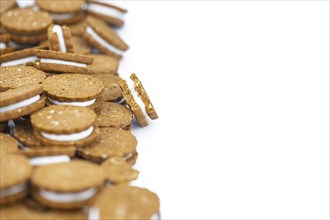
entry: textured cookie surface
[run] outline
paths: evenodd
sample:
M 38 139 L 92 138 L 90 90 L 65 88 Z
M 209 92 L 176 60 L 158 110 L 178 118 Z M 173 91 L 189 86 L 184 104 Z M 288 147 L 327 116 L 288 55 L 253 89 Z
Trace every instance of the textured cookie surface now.
M 18 144 L 16 140 L 8 134 L 0 133 L 0 154 L 7 153 L 15 153 L 18 149 Z
M 94 161 L 102 161 L 106 159 L 111 156 L 126 156 L 133 152 L 136 148 L 137 144 L 137 140 L 131 133 L 127 131 L 110 128 L 100 128 L 100 133 L 98 137 L 94 142 L 87 146 L 78 150 L 79 154 L 85 158 L 90 159 Z
M 15 7 L 16 5 L 16 1 L 14 0 L 1 0 L 0 3 L 0 15 L 5 12 Z
M 78 11 L 80 11 L 82 6 L 84 2 L 83 0 L 66 1 L 62 1 L 44 0 L 36 0 L 36 4 L 42 9 L 49 12 L 56 13 L 60 13 L 58 14 L 64 13 L 68 13 Z
M 130 125 L 132 120 L 133 116 L 130 110 L 129 110 L 122 105 L 116 103 L 108 102 L 104 102 L 98 112 L 97 121 L 97 125 L 100 127 L 107 127 L 120 128 L 124 128 Z
M 92 64 L 93 60 L 93 58 L 81 54 L 67 53 L 58 51 L 44 50 L 37 49 L 34 51 L 37 57 L 38 56 L 40 58 L 45 58 L 63 60 L 77 62 L 87 64 Z
M 0 91 L 4 91 L 10 89 L 16 88 L 22 86 L 32 84 L 38 84 L 42 82 L 46 77 L 46 75 L 43 71 L 37 70 L 37 69 L 33 67 L 23 66 L 9 66 L 7 67 L 0 67 Z
M 90 54 L 88 55 L 94 59 L 94 60 L 92 64 L 88 67 L 90 68 L 92 73 L 97 74 L 117 74 L 118 67 L 119 67 L 119 60 L 107 55 L 95 54 Z
M 28 8 L 24 8 L 26 9 L 14 9 L 4 13 L 1 17 L 1 22 L 4 27 L 9 30 L 13 32 L 22 33 L 34 33 L 38 32 L 45 31 L 52 22 L 52 18 L 48 15 L 48 13 L 40 11 L 33 11 L 35 10 Z
M 38 167 L 35 171 L 31 179 L 33 184 L 40 188 L 57 192 L 76 192 L 80 191 L 85 190 L 92 187 L 97 187 L 103 184 L 104 178 L 103 171 L 99 166 L 89 162 L 78 160 L 76 160 L 71 162 L 65 163 L 54 164 L 41 167 Z
M 92 76 L 103 82 L 104 86 L 104 88 L 101 94 L 101 96 L 103 101 L 118 101 L 118 99 L 122 98 L 122 92 L 119 85 L 122 79 L 118 76 L 110 74 L 95 74 Z
M 77 36 L 73 36 L 72 39 L 73 46 L 74 48 L 74 52 L 80 54 L 89 54 L 92 50 L 92 49 L 89 45 L 88 43 L 87 43 L 81 38 Z M 108 65 L 105 63 L 101 64 L 104 65 Z M 95 59 L 94 59 L 93 64 L 95 63 Z M 94 57 L 90 55 L 89 56 L 94 58 Z
M 9 53 L 5 54 L 0 56 L 0 63 L 12 60 L 14 60 L 25 57 L 32 56 L 34 55 L 34 50 L 37 48 L 28 48 L 26 49 L 25 49 Z
M 39 94 L 42 93 L 43 89 L 42 90 L 42 85 L 38 84 L 30 84 L 28 85 L 27 85 L 19 87 L 13 89 L 5 90 L 7 91 L 1 93 L 0 100 L 0 107 L 5 106 L 30 98 Z
M 47 78 L 43 83 L 43 88 L 46 95 L 51 98 L 60 101 L 86 101 L 94 99 L 101 94 L 104 87 L 101 81 L 93 77 L 88 75 L 76 74 L 61 74 L 59 75 L 55 75 Z
M 79 132 L 85 130 L 93 125 L 96 119 L 96 115 L 93 111 L 88 108 L 75 106 L 62 106 L 54 105 L 43 109 L 31 115 L 31 123 L 35 130 L 47 132 L 53 134 L 67 134 Z

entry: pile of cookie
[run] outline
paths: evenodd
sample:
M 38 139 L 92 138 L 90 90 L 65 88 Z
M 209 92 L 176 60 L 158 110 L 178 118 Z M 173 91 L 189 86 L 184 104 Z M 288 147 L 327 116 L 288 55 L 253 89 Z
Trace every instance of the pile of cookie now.
M 114 30 L 124 25 L 123 16 L 127 11 L 106 1 L 96 0 L 36 0 L 33 6 L 20 9 L 14 0 L 0 0 L 0 55 L 0 215 L 0 219 L 86 219 L 90 220 L 113 219 L 160 219 L 160 201 L 156 194 L 144 188 L 131 186 L 130 182 L 138 178 L 139 172 L 133 168 L 138 158 L 137 147 L 138 141 L 131 131 L 138 128 L 135 124 L 144 127 L 148 125 L 147 117 L 153 120 L 159 118 L 141 82 L 136 74 L 132 74 L 129 81 L 124 80 L 117 74 L 120 61 L 128 46 Z

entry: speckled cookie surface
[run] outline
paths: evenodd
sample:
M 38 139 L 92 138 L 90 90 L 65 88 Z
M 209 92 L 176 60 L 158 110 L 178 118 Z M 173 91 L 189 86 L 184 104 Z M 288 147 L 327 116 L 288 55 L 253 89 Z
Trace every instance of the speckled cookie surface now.
M 0 107 L 6 106 L 17 102 L 22 101 L 37 95 L 43 92 L 42 85 L 38 84 L 31 84 L 27 85 L 19 87 L 13 89 L 5 90 L 7 91 L 1 93 L 0 100 Z
M 68 53 L 56 51 L 46 50 L 44 50 L 37 49 L 34 51 L 37 57 L 38 56 L 40 58 L 46 58 L 62 60 L 69 61 L 77 62 L 87 64 L 92 64 L 93 60 L 94 59 L 90 57 L 85 55 L 80 54 Z
M 96 115 L 93 111 L 89 109 L 84 107 L 72 106 L 62 106 L 54 105 L 43 109 L 31 115 L 31 123 L 35 130 L 46 132 L 53 134 L 69 134 L 73 133 L 80 132 L 87 129 L 93 125 L 96 120 Z
M 16 7 L 16 1 L 14 0 L 0 0 L 0 15 L 9 10 L 15 7 Z
M 0 91 L 4 91 L 10 89 L 16 88 L 22 86 L 32 84 L 38 84 L 42 82 L 46 77 L 46 75 L 43 71 L 37 70 L 37 69 L 33 67 L 23 66 L 9 66 L 7 67 L 0 67 Z
M 85 20 L 84 18 L 84 20 L 77 22 L 74 23 L 69 25 L 72 35 L 75 36 L 81 37 L 81 33 L 83 29 L 87 26 L 87 24 Z
M 35 171 L 33 175 L 31 180 L 33 184 L 39 188 L 57 192 L 77 192 L 88 189 L 92 187 L 98 187 L 102 185 L 104 180 L 104 177 L 102 169 L 99 166 L 89 162 L 80 160 L 75 160 L 67 163 L 63 163 L 48 165 L 42 167 L 38 167 Z
M 33 56 L 34 54 L 34 50 L 37 48 L 27 48 L 29 49 L 25 49 L 9 53 L 5 54 L 0 56 L 0 63 L 6 62 L 7 61 L 14 60 L 25 57 L 29 56 Z
M 83 157 L 95 161 L 102 161 L 112 156 L 126 156 L 135 151 L 137 145 L 137 141 L 134 135 L 129 132 L 124 130 L 120 130 L 112 128 L 100 128 L 100 133 L 98 137 L 94 142 L 87 146 L 83 148 L 78 149 L 78 153 Z
M 112 183 L 118 184 L 122 183 L 126 183 L 136 179 L 138 178 L 139 171 L 132 169 L 132 167 L 126 162 L 124 158 L 116 156 L 115 157 L 111 157 L 104 161 L 101 166 L 103 170 L 105 177 Z
M 8 134 L 0 133 L 0 154 L 9 153 L 14 153 L 18 151 L 18 145 L 17 141 L 13 137 Z
M 117 74 L 118 66 L 119 68 L 119 63 L 118 59 L 112 57 L 107 55 L 97 54 L 90 54 L 88 55 L 94 59 L 94 60 L 92 64 L 88 67 L 90 68 L 92 73 L 95 74 Z
M 75 53 L 82 54 L 89 54 L 92 50 L 92 49 L 89 44 L 85 42 L 85 40 L 77 36 L 73 36 L 72 39 L 74 50 Z M 105 63 L 103 63 L 103 65 L 108 65 Z M 93 64 L 95 63 L 95 59 L 94 59 Z M 94 57 L 89 55 L 91 57 L 95 58 Z
M 12 35 L 11 39 L 15 42 L 21 44 L 35 44 L 40 42 L 46 39 L 47 39 L 47 37 L 46 33 L 40 33 L 42 34 L 26 35 Z
M 93 74 L 93 76 L 103 82 L 104 86 L 104 88 L 101 94 L 101 99 L 102 97 L 103 101 L 113 101 L 115 102 L 122 98 L 122 92 L 119 85 L 122 79 L 118 76 L 110 74 Z
M 160 206 L 160 202 L 158 196 L 152 192 L 147 189 L 132 186 L 123 185 L 108 187 L 104 189 L 97 199 L 93 207 L 100 208 L 100 219 L 151 219 L 153 215 L 159 213 Z M 118 212 L 118 209 L 122 210 L 121 207 L 126 207 L 122 212 Z
M 120 128 L 125 128 L 131 124 L 131 121 L 133 117 L 131 111 L 122 105 L 116 103 L 108 102 L 104 102 L 101 107 L 97 114 L 98 114 L 97 119 L 97 125 L 100 127 L 111 127 L 119 129 Z
M 1 16 L 1 22 L 4 27 L 10 31 L 17 33 L 35 33 L 45 31 L 52 22 L 52 18 L 48 15 L 48 13 L 40 11 L 33 11 L 35 10 L 28 8 L 24 8 L 26 9 L 14 9 L 6 12 L 2 15 Z
M 42 9 L 49 12 L 61 14 L 64 13 L 69 13 L 73 12 L 80 11 L 82 7 L 84 2 L 83 0 L 66 1 L 62 1 L 44 0 L 36 0 L 36 4 Z
M 88 75 L 76 74 L 59 74 L 61 75 L 56 75 L 49 77 L 43 81 L 43 86 L 44 92 L 46 96 L 59 101 L 68 102 L 81 101 L 86 101 L 94 99 L 100 95 L 104 87 L 101 81 L 93 77 Z

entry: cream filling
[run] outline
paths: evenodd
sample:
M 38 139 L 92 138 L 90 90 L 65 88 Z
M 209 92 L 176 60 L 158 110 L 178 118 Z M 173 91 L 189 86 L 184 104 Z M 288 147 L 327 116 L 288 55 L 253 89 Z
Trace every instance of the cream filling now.
M 59 163 L 70 162 L 70 157 L 66 155 L 60 155 L 56 156 L 48 156 L 36 157 L 29 159 L 29 163 L 33 166 L 42 166 L 46 165 Z
M 80 192 L 66 193 L 60 193 L 42 189 L 39 190 L 39 195 L 45 199 L 52 202 L 62 203 L 66 203 L 77 202 L 87 200 L 94 196 L 95 195 L 97 191 L 94 187 Z
M 0 198 L 1 198 L 14 195 L 24 191 L 27 187 L 27 183 L 25 182 L 20 184 L 19 184 L 9 188 L 7 188 L 0 190 Z
M 5 49 L 6 47 L 6 43 L 4 43 L 0 42 L 0 49 Z
M 65 40 L 63 34 L 62 27 L 59 25 L 54 25 L 52 31 L 52 32 L 57 34 L 59 44 L 60 48 L 61 53 L 62 52 L 66 52 L 67 51 L 66 48 Z
M 99 35 L 90 27 L 89 26 L 86 28 L 86 32 L 97 42 L 104 47 L 110 51 L 111 51 L 117 54 L 122 55 L 124 52 L 122 50 L 118 49 L 110 44 L 106 41 Z
M 76 141 L 84 139 L 90 136 L 92 133 L 94 129 L 94 126 L 91 127 L 83 131 L 78 133 L 68 134 L 52 134 L 44 132 L 40 132 L 42 136 L 46 138 L 51 140 L 63 142 L 70 141 Z
M 100 209 L 96 207 L 91 207 L 89 210 L 88 216 L 88 220 L 101 220 L 100 213 Z M 160 216 L 157 212 L 156 214 L 152 215 L 150 219 L 151 220 L 160 220 Z
M 56 64 L 69 65 L 74 66 L 81 67 L 85 68 L 87 65 L 83 63 L 76 62 L 63 60 L 55 59 L 45 58 L 41 58 L 40 61 L 42 63 L 49 63 Z
M 127 83 L 130 84 L 130 85 L 130 89 L 134 99 L 136 102 L 140 107 L 145 116 L 149 116 L 148 115 L 146 111 L 145 106 L 139 95 L 135 90 L 134 83 L 131 84 L 130 83 L 130 81 Z M 149 122 L 148 118 L 150 117 L 146 117 L 146 118 Z
M 66 105 L 77 106 L 86 107 L 91 105 L 95 103 L 96 99 L 91 100 L 82 102 L 62 102 L 52 99 L 48 97 L 47 97 L 49 101 L 56 105 Z
M 32 62 L 38 59 L 38 57 L 34 56 L 29 56 L 27 57 L 26 57 L 14 60 L 4 62 L 0 64 L 0 66 L 12 66 L 19 65 L 27 63 Z
M 17 109 L 23 107 L 30 105 L 40 100 L 40 95 L 36 95 L 36 96 L 30 98 L 13 104 L 6 106 L 0 107 L 0 113 L 2 113 Z
M 59 14 L 53 13 L 49 13 L 52 18 L 56 20 L 64 20 L 73 18 L 75 15 L 74 13 Z
M 106 16 L 114 17 L 123 20 L 124 18 L 124 13 L 118 10 L 117 9 L 102 5 L 90 3 L 88 6 L 87 10 L 90 11 L 97 13 L 102 14 Z

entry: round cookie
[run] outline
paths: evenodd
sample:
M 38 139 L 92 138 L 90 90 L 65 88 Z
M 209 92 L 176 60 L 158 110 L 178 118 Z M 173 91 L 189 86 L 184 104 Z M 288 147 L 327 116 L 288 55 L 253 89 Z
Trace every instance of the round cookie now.
M 131 125 L 131 122 L 133 118 L 133 115 L 130 110 L 125 107 L 122 105 L 116 103 L 108 102 L 104 102 L 101 107 L 99 111 L 98 109 L 97 115 L 98 113 L 96 124 L 100 127 L 111 127 L 119 129 L 124 129 Z
M 44 32 L 45 34 L 48 27 L 52 23 L 52 19 L 48 14 L 48 13 L 41 11 L 33 11 L 35 10 L 28 8 L 24 8 L 26 9 L 14 9 L 9 11 L 5 13 L 1 16 L 1 22 L 5 29 L 11 32 L 23 34 L 30 34 Z
M 111 183 L 118 184 L 125 183 L 129 182 L 138 178 L 139 171 L 132 169 L 128 162 L 123 158 L 121 157 L 115 156 L 109 158 L 103 162 L 101 166 L 103 170 L 105 176 Z
M 90 219 L 98 219 L 95 217 L 99 215 L 99 219 L 159 219 L 159 215 L 160 203 L 158 196 L 154 193 L 146 189 L 132 186 L 124 185 L 119 185 L 105 188 L 100 195 L 96 200 L 93 206 L 90 210 L 89 215 Z M 126 209 L 122 209 L 123 206 Z M 122 212 L 118 212 L 119 209 Z
M 66 163 L 62 163 L 49 165 L 37 168 L 34 173 L 31 180 L 33 185 L 36 189 L 33 196 L 41 203 L 53 208 L 72 209 L 81 207 L 91 201 L 97 194 L 104 182 L 104 177 L 102 169 L 99 166 L 89 162 L 80 160 L 77 160 Z
M 78 149 L 78 154 L 84 158 L 94 161 L 100 162 L 112 156 L 119 156 L 124 157 L 129 155 L 135 151 L 137 145 L 137 141 L 134 135 L 129 132 L 124 130 L 120 130 L 112 128 L 100 128 L 100 132 L 99 135 L 95 141 L 89 145 L 82 148 Z
M 109 101 L 116 102 L 122 99 L 123 96 L 119 84 L 122 80 L 119 76 L 114 75 L 110 74 L 95 74 L 92 76 L 103 82 L 104 86 L 104 89 L 101 94 L 101 97 L 103 101 Z
M 27 195 L 28 191 L 27 192 L 28 186 L 28 181 L 31 175 L 32 169 L 30 165 L 28 160 L 22 156 L 6 154 L 0 154 L 0 171 L 1 175 L 0 182 L 0 194 L 1 192 L 0 201 L 0 205 L 5 204 L 19 200 L 23 198 Z
M 18 144 L 16 140 L 8 134 L 0 133 L 0 144 L 1 142 L 0 149 L 0 154 L 10 153 L 14 153 L 18 151 Z
M 96 54 L 90 54 L 88 55 L 94 59 L 93 63 L 89 66 L 91 73 L 98 74 L 112 74 L 116 75 L 118 70 L 119 64 L 119 63 L 118 59 L 116 59 L 108 55 Z
M 35 131 L 36 138 L 40 140 L 44 145 L 67 146 L 83 146 L 90 143 L 94 141 L 97 136 L 98 128 L 94 124 L 96 120 L 96 114 L 91 109 L 84 107 L 74 106 L 52 105 L 54 106 L 47 107 L 31 115 L 31 123 Z
M 80 54 L 87 54 L 91 53 L 92 49 L 83 39 L 77 36 L 72 36 L 72 40 L 74 49 L 74 52 Z M 108 64 L 106 63 L 102 63 L 102 65 Z M 94 64 L 95 60 L 95 58 L 93 62 Z
M 88 75 L 78 74 L 61 74 L 49 77 L 43 81 L 43 87 L 45 96 L 46 95 L 49 102 L 56 105 L 67 105 L 88 107 L 94 110 L 100 107 L 101 103 L 100 101 L 97 101 L 97 99 L 100 95 L 104 87 L 101 81 L 93 77 Z
M 46 77 L 46 74 L 42 71 L 35 69 L 37 68 L 26 66 L 9 66 L 5 67 L 0 67 L 0 91 L 4 91 L 10 89 L 16 88 L 22 86 L 32 84 L 38 84 L 42 82 Z
M 44 107 L 45 103 L 45 97 L 40 96 L 43 90 L 41 85 L 37 84 L 31 84 L 12 89 L 11 89 L 1 93 L 0 100 L 0 122 L 21 117 L 22 116 L 28 115 Z

